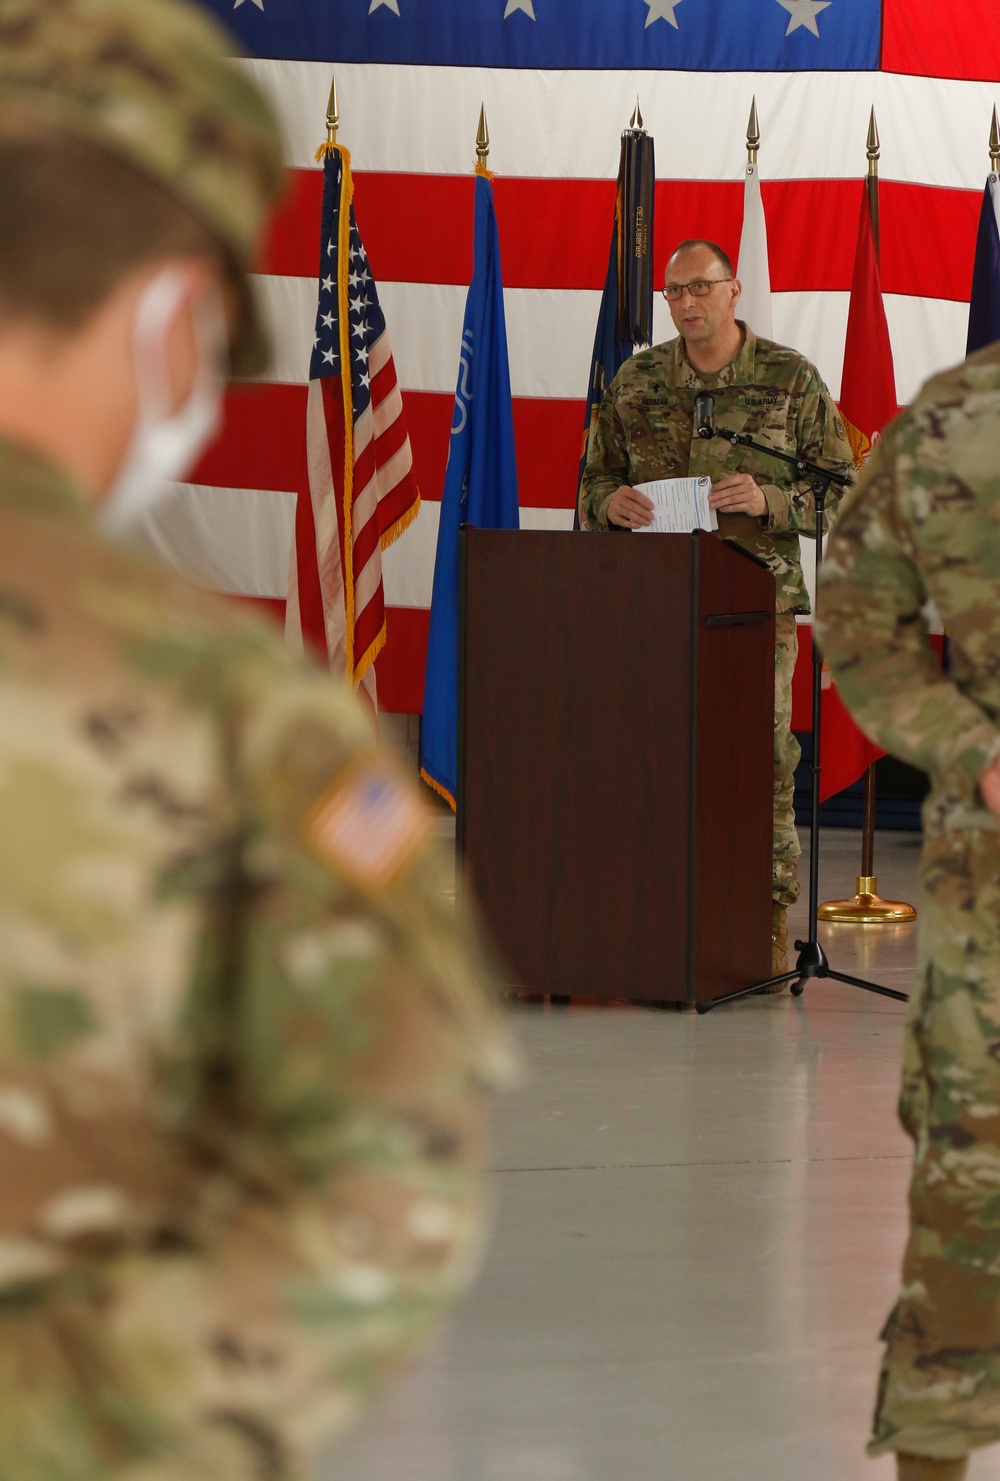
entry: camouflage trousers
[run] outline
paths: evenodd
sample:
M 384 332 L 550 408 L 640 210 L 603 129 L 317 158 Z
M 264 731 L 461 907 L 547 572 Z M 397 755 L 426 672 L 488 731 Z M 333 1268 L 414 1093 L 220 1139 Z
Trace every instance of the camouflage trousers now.
M 792 702 L 792 682 L 798 650 L 797 626 L 794 614 L 779 614 L 776 618 L 775 672 L 773 857 L 773 899 L 776 904 L 791 905 L 797 900 L 799 893 L 797 861 L 801 850 L 795 826 L 793 799 L 795 770 L 801 755 L 801 749 L 791 730 Z
M 939 1459 L 959 1458 L 977 1447 L 1000 1441 L 1000 842 L 995 832 L 967 831 L 929 839 L 925 847 L 918 973 L 906 1027 L 900 1118 L 916 1149 L 910 1193 L 910 1233 L 903 1266 L 902 1294 L 882 1334 L 886 1344 L 870 1452 L 902 1451 Z

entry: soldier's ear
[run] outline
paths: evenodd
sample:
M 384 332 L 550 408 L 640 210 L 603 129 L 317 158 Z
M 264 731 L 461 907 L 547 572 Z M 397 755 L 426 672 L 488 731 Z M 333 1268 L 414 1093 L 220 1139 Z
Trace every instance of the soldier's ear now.
M 731 301 L 734 307 L 737 304 L 742 293 L 742 284 L 738 278 L 734 278 L 731 284 Z

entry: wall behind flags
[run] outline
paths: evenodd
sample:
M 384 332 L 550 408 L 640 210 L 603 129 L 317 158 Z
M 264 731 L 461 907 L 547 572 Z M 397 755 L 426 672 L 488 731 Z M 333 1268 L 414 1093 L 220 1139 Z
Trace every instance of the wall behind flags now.
M 424 503 L 420 517 L 384 558 L 390 641 L 378 664 L 380 705 L 416 713 L 422 701 L 423 651 L 466 288 L 471 274 L 474 143 L 481 101 L 489 114 L 505 287 L 523 528 L 564 529 L 571 525 L 585 390 L 609 239 L 620 134 L 638 98 L 657 152 L 656 274 L 679 237 L 708 235 L 736 256 L 741 223 L 746 120 L 756 93 L 763 137 L 760 160 L 769 236 L 776 336 L 814 359 L 835 396 L 839 391 L 868 114 L 875 105 L 881 138 L 882 274 L 900 401 L 909 401 L 927 375 L 961 358 L 992 107 L 1000 98 L 1000 5 L 974 0 L 945 9 L 932 0 L 647 0 L 234 0 L 207 0 L 251 55 L 247 65 L 279 105 L 288 139 L 289 193 L 272 230 L 258 281 L 279 350 L 266 382 L 232 392 L 223 437 L 158 514 L 154 538 L 161 549 L 211 587 L 282 607 L 296 489 L 303 483 L 305 395 L 315 309 L 321 176 L 313 154 L 323 138 L 330 79 L 336 69 L 342 118 L 340 139 L 353 153 L 357 214 L 391 335 Z M 664 303 L 657 298 L 656 337 L 673 333 Z

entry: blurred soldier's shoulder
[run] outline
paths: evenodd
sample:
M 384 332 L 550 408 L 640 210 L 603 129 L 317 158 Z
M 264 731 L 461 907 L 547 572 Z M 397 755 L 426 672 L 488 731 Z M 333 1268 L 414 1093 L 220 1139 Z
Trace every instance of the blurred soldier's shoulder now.
M 78 894 L 86 857 L 132 859 L 147 910 L 167 890 L 189 912 L 204 909 L 217 878 L 225 839 L 259 839 L 255 868 L 314 877 L 314 898 L 391 917 L 402 950 L 420 955 L 424 982 L 434 981 L 440 1002 L 467 1032 L 466 1048 L 488 1077 L 507 1051 L 492 1005 L 493 967 L 486 962 L 476 932 L 448 896 L 454 867 L 438 840 L 434 812 L 412 779 L 376 739 L 371 722 L 344 683 L 289 655 L 275 626 L 101 535 L 89 510 L 58 472 L 28 454 L 0 443 L 0 774 L 0 816 L 16 816 L 24 860 L 37 859 L 39 878 L 53 870 L 21 801 L 33 787 L 38 812 L 99 820 L 100 827 L 61 828 L 61 879 L 74 881 L 65 894 L 21 895 L 24 913 L 45 916 L 54 937 L 95 905 Z M 149 915 L 118 910 L 121 935 L 142 934 Z M 95 956 L 91 984 L 100 997 L 100 964 Z M 181 963 L 172 990 L 184 991 Z
M 934 376 L 922 385 L 910 408 L 893 424 L 896 437 L 903 445 L 912 446 L 913 440 L 943 441 L 955 435 L 962 439 L 975 428 L 980 437 L 1000 437 L 997 431 L 996 414 L 1000 401 L 1000 342 L 985 347 L 954 366 Z
M 215 715 L 230 701 L 230 689 L 248 699 L 252 688 L 248 672 L 256 664 L 277 680 L 292 667 L 268 625 L 226 599 L 196 587 L 162 563 L 124 544 L 106 539 L 84 496 L 55 467 L 25 450 L 0 441 L 0 646 L 6 657 L 0 681 L 34 670 L 40 685 L 76 690 L 94 701 L 116 674 L 137 690 L 172 692 L 176 700 Z M 206 675 L 214 669 L 217 682 L 208 688 Z
M 917 525 L 934 526 L 944 542 L 969 540 L 970 520 L 987 520 L 983 534 L 995 524 L 992 512 L 1000 501 L 1000 344 L 993 344 L 926 381 L 911 404 L 885 431 L 875 471 L 879 492 L 889 495 L 903 517 Z M 871 476 L 863 482 L 869 493 L 874 486 Z M 988 542 L 991 559 L 993 541 Z

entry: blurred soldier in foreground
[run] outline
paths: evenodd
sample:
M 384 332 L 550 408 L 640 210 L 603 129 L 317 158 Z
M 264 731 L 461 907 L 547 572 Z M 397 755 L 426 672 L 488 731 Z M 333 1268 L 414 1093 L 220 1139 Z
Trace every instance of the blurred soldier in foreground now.
M 925 806 L 919 966 L 907 1023 L 900 1114 L 916 1148 L 902 1293 L 884 1331 L 886 1349 L 870 1453 L 897 1452 L 903 1481 L 960 1481 L 971 1449 L 1000 1441 L 1000 707 L 1000 346 L 992 346 L 926 386 L 908 413 L 891 425 L 843 507 L 823 570 L 819 606 L 819 639 L 845 701 L 867 733 L 891 751 L 930 773 L 931 791 Z M 939 671 L 920 610 L 929 597 L 937 605 L 950 638 L 951 674 Z
M 240 374 L 263 367 L 263 345 L 245 277 L 265 213 L 281 186 L 279 137 L 261 95 L 222 59 L 225 41 L 202 14 L 165 0 L 0 0 L 0 1004 L 0 1477 L 8 1481 L 275 1481 L 304 1476 L 310 1453 L 344 1426 L 380 1377 L 424 1334 L 472 1274 L 481 1237 L 484 1088 L 505 1075 L 508 1052 L 475 938 L 445 901 L 446 869 L 419 798 L 378 748 L 348 693 L 289 662 L 269 633 L 108 540 L 98 527 L 125 528 L 163 478 L 180 475 L 213 429 L 226 357 Z

